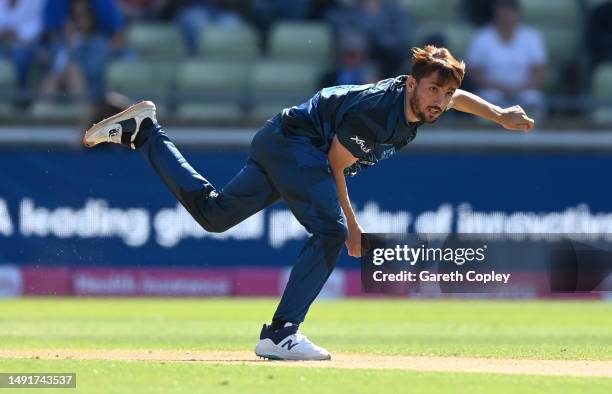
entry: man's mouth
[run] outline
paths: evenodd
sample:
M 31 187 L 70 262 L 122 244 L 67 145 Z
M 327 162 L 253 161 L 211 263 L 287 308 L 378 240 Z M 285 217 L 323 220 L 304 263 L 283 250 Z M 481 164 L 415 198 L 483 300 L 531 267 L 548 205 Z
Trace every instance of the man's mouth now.
M 442 112 L 440 108 L 436 107 L 428 107 L 428 109 L 427 109 L 430 115 L 435 116 L 439 116 L 441 113 Z

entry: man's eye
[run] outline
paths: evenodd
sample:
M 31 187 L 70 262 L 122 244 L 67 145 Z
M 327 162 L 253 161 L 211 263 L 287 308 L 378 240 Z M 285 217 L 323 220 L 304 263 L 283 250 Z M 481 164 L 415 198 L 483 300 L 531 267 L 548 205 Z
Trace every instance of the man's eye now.
M 445 94 L 449 97 L 452 97 L 454 94 L 454 92 L 447 92 L 447 94 Z
M 434 93 L 436 93 L 438 89 L 438 88 L 434 86 L 435 87 L 430 87 L 430 91 Z

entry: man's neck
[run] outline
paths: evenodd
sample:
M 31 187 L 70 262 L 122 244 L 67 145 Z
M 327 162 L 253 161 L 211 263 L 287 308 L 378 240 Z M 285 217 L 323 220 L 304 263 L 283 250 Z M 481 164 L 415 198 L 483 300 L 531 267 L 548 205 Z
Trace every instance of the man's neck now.
M 415 123 L 420 121 L 420 120 L 415 113 L 414 113 L 410 104 L 411 100 L 411 95 L 406 86 L 405 92 L 405 96 L 404 103 L 405 101 L 404 115 L 408 123 Z

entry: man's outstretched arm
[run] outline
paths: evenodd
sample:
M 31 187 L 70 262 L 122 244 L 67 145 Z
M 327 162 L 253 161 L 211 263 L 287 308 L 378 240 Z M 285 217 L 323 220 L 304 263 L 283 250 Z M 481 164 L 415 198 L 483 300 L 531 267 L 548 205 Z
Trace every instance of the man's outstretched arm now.
M 349 232 L 346 244 L 349 256 L 360 257 L 361 253 L 361 234 L 363 230 L 359 225 L 349 199 L 344 173 L 344 169 L 355 163 L 357 159 L 339 142 L 337 137 L 334 137 L 328 155 L 329 164 L 335 180 L 339 201 L 347 220 L 347 224 Z
M 469 113 L 495 122 L 509 130 L 530 131 L 534 125 L 534 120 L 528 117 L 523 109 L 519 105 L 507 108 L 502 108 L 488 102 L 482 98 L 474 94 L 461 89 L 457 89 L 454 94 L 448 108 L 452 108 L 459 111 Z

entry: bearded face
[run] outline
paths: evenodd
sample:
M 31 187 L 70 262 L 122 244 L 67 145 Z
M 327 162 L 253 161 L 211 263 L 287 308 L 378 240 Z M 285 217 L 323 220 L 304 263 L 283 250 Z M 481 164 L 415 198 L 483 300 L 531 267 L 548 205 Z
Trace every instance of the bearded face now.
M 437 72 L 424 77 L 419 81 L 413 80 L 413 88 L 409 103 L 411 111 L 419 120 L 428 123 L 434 123 L 446 110 L 452 98 L 454 93 L 457 88 L 457 84 L 453 80 L 445 81 L 441 80 Z

